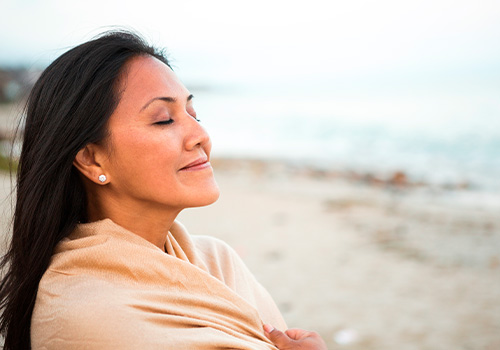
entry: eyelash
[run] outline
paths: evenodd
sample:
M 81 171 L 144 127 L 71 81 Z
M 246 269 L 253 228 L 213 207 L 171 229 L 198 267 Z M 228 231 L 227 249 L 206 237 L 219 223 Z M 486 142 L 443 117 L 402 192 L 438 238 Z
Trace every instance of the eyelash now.
M 167 119 L 169 120 L 160 121 L 153 124 L 157 125 L 168 125 L 173 123 L 174 121 L 173 119 Z M 198 118 L 194 117 L 192 118 L 194 119 L 198 122 L 200 122 L 200 120 Z
M 160 121 L 153 124 L 157 125 L 168 125 L 173 123 L 174 121 L 173 119 L 167 119 L 169 120 Z

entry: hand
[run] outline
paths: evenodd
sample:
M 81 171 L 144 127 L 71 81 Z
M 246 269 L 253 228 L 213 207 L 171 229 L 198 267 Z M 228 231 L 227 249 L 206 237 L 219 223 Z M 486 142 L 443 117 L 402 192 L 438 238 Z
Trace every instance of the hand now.
M 317 332 L 311 332 L 299 329 L 289 329 L 284 333 L 269 325 L 264 325 L 264 333 L 274 344 L 280 350 L 327 350 L 327 346 Z

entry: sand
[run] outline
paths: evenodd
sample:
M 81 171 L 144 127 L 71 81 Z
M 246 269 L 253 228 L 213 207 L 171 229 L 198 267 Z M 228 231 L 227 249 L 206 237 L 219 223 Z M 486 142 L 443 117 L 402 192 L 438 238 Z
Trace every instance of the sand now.
M 185 210 L 179 218 L 193 234 L 205 234 L 220 237 L 234 247 L 257 277 L 273 296 L 290 326 L 319 331 L 331 349 L 500 349 L 500 214 L 500 195 L 459 190 L 366 183 L 273 162 L 227 160 L 213 162 L 222 195 L 217 203 L 209 207 Z
M 234 247 L 257 277 L 275 299 L 289 326 L 315 330 L 322 335 L 331 349 L 420 349 L 500 349 L 500 214 L 500 194 L 455 190 L 358 180 L 348 177 L 289 166 L 284 163 L 243 160 L 214 160 L 214 166 L 222 194 L 218 202 L 208 207 L 185 210 L 179 218 L 193 234 L 213 235 L 224 240 Z M 1 223 L 4 232 L 9 220 L 7 193 L 11 190 L 8 175 L 0 175 Z

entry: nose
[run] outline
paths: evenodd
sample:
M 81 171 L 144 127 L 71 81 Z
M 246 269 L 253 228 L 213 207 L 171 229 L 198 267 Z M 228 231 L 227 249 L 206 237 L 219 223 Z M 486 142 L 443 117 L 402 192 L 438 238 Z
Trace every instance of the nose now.
M 199 146 L 204 149 L 207 154 L 210 152 L 211 146 L 211 141 L 209 136 L 205 129 L 204 129 L 196 119 L 189 115 L 186 123 L 187 131 L 185 138 L 185 146 L 186 150 L 192 150 Z

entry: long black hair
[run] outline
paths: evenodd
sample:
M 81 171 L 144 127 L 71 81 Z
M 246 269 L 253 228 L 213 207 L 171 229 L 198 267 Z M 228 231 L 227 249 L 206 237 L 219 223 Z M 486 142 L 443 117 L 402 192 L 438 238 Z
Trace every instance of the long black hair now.
M 68 51 L 54 61 L 41 75 L 29 95 L 25 110 L 23 144 L 17 172 L 17 189 L 11 240 L 9 249 L 0 262 L 0 267 L 5 270 L 0 285 L 0 307 L 3 312 L 0 318 L 0 330 L 5 338 L 4 349 L 30 349 L 30 324 L 39 283 L 43 274 L 48 267 L 53 250 L 58 242 L 73 231 L 77 223 L 86 221 L 86 194 L 77 170 L 72 164 L 77 152 L 87 144 L 100 142 L 107 137 L 107 121 L 117 106 L 120 96 L 117 86 L 126 62 L 137 56 L 152 56 L 169 65 L 164 54 L 148 44 L 135 33 L 120 30 L 105 33 Z

